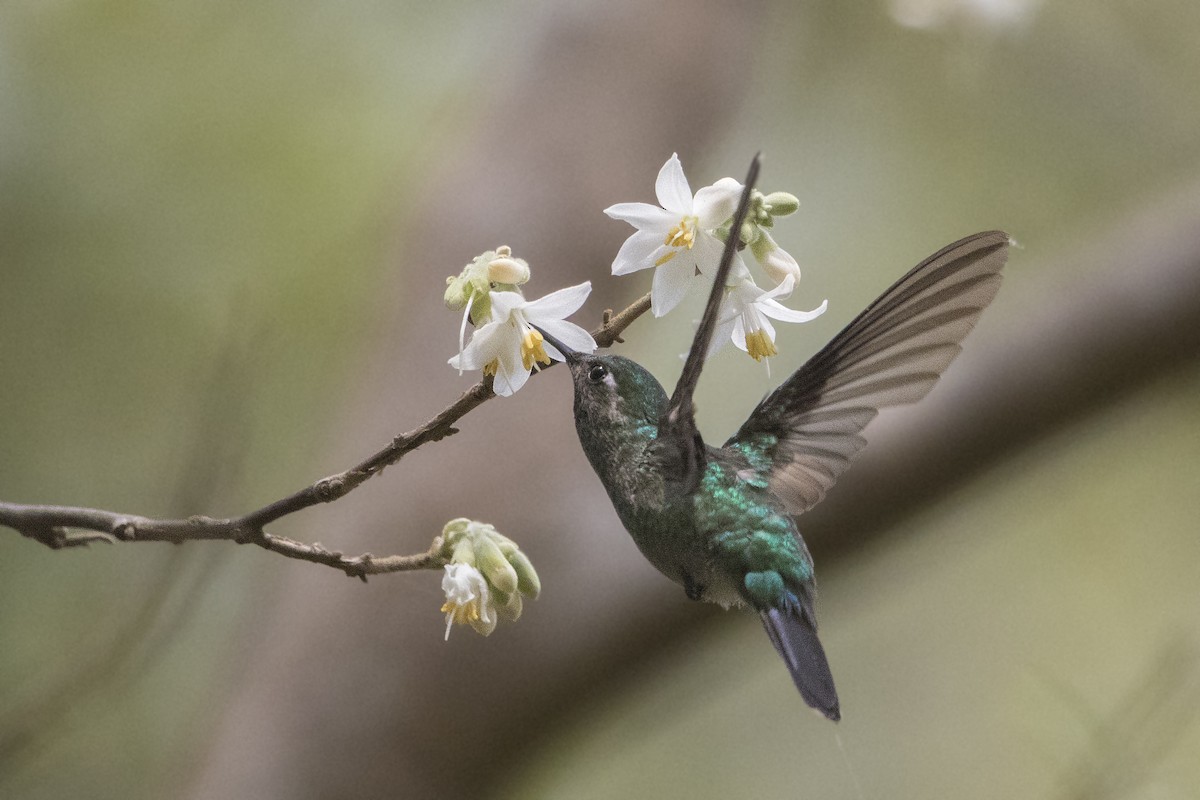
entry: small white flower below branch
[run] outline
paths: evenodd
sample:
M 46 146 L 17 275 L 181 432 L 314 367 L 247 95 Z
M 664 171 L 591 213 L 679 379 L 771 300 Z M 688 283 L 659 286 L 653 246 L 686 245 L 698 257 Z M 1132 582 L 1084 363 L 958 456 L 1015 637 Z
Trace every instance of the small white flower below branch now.
M 514 622 L 520 618 L 523 608 L 523 598 L 536 599 L 540 593 L 540 580 L 530 561 L 511 539 L 500 534 L 492 525 L 464 518 L 458 518 L 447 523 L 443 531 L 441 552 L 447 561 L 441 585 L 446 599 L 441 609 L 446 615 L 446 639 L 454 624 L 466 624 L 484 636 L 491 635 L 501 616 Z

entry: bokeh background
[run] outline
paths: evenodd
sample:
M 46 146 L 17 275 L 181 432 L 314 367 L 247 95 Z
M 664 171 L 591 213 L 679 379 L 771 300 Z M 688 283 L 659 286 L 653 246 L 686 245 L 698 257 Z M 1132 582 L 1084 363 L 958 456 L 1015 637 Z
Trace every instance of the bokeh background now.
M 444 643 L 438 574 L 426 571 L 353 582 L 335 571 L 228 543 L 123 545 L 57 553 L 0 529 L 0 796 L 18 798 L 430 798 L 753 797 L 1190 798 L 1200 794 L 1200 100 L 1200 6 L 1190 0 L 976 0 L 480 3 L 84 0 L 5 0 L 0 14 L 0 498 L 164 515 L 241 514 L 356 462 L 438 411 L 474 380 L 448 369 L 459 321 L 440 304 L 445 279 L 480 252 L 506 243 L 533 265 L 532 296 L 590 278 L 596 291 L 578 318 L 589 325 L 648 289 L 649 275 L 612 279 L 607 268 L 629 229 L 599 213 L 613 202 L 652 199 L 655 170 L 676 150 L 696 187 L 743 171 L 755 150 L 766 154 L 763 188 L 797 193 L 802 210 L 777 229 L 806 274 L 792 305 L 831 304 L 822 320 L 782 330 L 772 376 L 731 348 L 709 366 L 700 387 L 701 425 L 714 442 L 733 431 L 756 401 L 902 272 L 950 240 L 996 227 L 1017 237 L 1004 288 L 944 382 L 919 406 L 887 413 L 870 428 L 872 446 L 822 506 L 801 520 L 819 564 L 821 630 L 843 697 L 844 722 L 835 727 L 808 713 L 754 618 L 692 603 L 639 558 L 573 438 L 568 381 L 555 372 L 465 418 L 460 435 L 418 451 L 343 501 L 281 521 L 274 531 L 349 552 L 416 553 L 455 515 L 486 519 L 520 542 L 542 573 L 544 596 L 486 640 L 460 628 Z M 702 298 L 666 319 L 637 321 L 620 348 L 672 385 Z

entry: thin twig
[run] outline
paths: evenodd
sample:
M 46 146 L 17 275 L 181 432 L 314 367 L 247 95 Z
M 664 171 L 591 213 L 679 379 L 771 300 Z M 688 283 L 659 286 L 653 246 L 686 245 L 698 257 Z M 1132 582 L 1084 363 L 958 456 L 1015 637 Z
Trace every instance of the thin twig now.
M 255 545 L 286 557 L 329 566 L 365 581 L 368 575 L 424 569 L 438 569 L 446 562 L 440 554 L 440 536 L 426 553 L 375 557 L 369 553 L 353 556 L 269 533 L 264 528 L 273 522 L 314 505 L 336 501 L 422 445 L 438 441 L 459 431 L 454 423 L 480 405 L 495 396 L 489 376 L 468 389 L 456 401 L 418 428 L 395 437 L 388 445 L 354 467 L 322 479 L 305 488 L 240 517 L 223 519 L 201 516 L 178 519 L 160 519 L 81 507 L 19 504 L 0 501 L 0 524 L 53 549 L 87 546 L 97 542 L 111 543 L 153 541 L 179 543 L 187 541 L 220 540 Z M 627 327 L 650 308 L 650 295 L 646 294 L 618 314 L 606 310 L 603 324 L 592 333 L 599 347 L 610 347 Z

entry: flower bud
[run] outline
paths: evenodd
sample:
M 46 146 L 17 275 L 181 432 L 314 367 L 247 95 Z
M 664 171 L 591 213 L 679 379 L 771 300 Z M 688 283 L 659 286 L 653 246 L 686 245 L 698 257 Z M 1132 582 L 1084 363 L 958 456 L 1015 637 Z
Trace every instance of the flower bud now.
M 765 259 L 760 262 L 764 270 L 777 285 L 782 283 L 790 276 L 794 282 L 798 282 L 800 277 L 800 270 L 797 260 L 781 248 L 777 247 L 769 253 Z
M 470 316 L 472 322 L 476 327 L 480 327 L 485 324 L 491 321 L 492 309 L 491 293 L 486 291 L 481 293 L 476 293 L 472 301 Z
M 451 563 L 462 563 L 475 567 L 477 559 L 475 550 L 470 539 L 465 537 L 460 539 L 452 547 L 450 559 Z
M 518 579 L 518 590 L 531 599 L 535 599 L 539 596 L 541 588 L 540 580 L 531 562 L 526 555 L 519 550 L 515 550 L 507 556 L 509 562 L 514 569 Z
M 758 229 L 750 222 L 744 222 L 741 227 L 740 232 L 740 239 L 743 244 L 751 244 L 757 240 L 758 236 Z
M 780 247 L 766 231 L 760 231 L 760 236 L 751 247 L 753 254 L 770 278 L 778 285 L 783 283 L 786 278 L 791 276 L 793 283 L 798 282 L 800 275 L 799 265 L 793 257 Z
M 490 282 L 500 284 L 518 285 L 526 283 L 530 277 L 530 270 L 527 263 L 523 260 L 510 257 L 498 257 L 489 261 L 487 269 L 487 275 Z
M 515 570 L 505 558 L 498 546 L 490 537 L 485 535 L 478 537 L 475 543 L 475 554 L 478 567 L 487 579 L 490 585 L 507 594 L 515 593 L 518 588 L 518 576 Z
M 459 277 L 451 276 L 446 279 L 447 286 L 444 296 L 444 301 L 446 306 L 453 311 L 462 311 L 469 300 L 471 291 L 468 283 L 464 281 Z
M 774 192 L 765 196 L 764 201 L 770 208 L 769 213 L 773 216 L 786 216 L 796 212 L 799 206 L 799 201 L 797 197 L 787 192 Z

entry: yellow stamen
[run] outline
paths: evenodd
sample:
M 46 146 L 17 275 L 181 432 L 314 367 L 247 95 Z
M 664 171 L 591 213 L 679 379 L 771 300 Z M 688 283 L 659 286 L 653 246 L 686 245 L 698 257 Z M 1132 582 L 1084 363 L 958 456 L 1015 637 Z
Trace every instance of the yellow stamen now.
M 551 360 L 543 348 L 544 337 L 537 330 L 530 330 L 524 335 L 521 351 L 522 362 L 525 369 L 532 369 L 535 363 L 551 364 Z
M 460 605 L 447 601 L 441 608 L 442 612 L 451 614 L 455 623 L 460 624 L 465 624 L 480 619 L 479 609 L 477 601 L 472 601 L 465 605 Z
M 664 242 L 665 245 L 673 247 L 685 247 L 690 250 L 694 245 L 698 218 L 694 216 L 683 217 L 676 226 L 669 230 Z
M 482 372 L 485 376 L 488 375 L 495 376 L 497 373 L 499 365 L 498 359 L 493 359 L 493 360 L 484 365 Z
M 695 243 L 696 229 L 698 218 L 693 216 L 683 217 L 677 225 L 669 230 L 664 240 L 664 245 L 677 249 L 670 250 L 658 258 L 655 262 L 655 267 L 661 266 L 672 260 L 683 249 L 692 249 Z
M 746 333 L 746 345 L 748 354 L 757 361 L 761 361 L 765 357 L 772 357 L 776 355 L 778 351 L 771 340 L 768 336 L 765 330 Z

